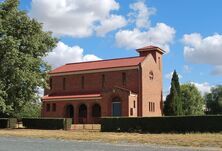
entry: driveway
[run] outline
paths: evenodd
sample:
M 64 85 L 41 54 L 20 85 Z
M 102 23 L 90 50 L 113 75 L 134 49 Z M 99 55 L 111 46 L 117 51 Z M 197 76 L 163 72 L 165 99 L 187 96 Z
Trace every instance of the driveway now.
M 210 150 L 215 150 L 217 149 L 207 148 L 203 149 L 203 148 L 194 148 L 172 147 L 168 147 L 153 145 L 130 144 L 124 143 L 105 143 L 101 142 L 79 141 L 72 141 L 64 140 L 48 139 L 32 138 L 8 137 L 0 137 L 0 151 L 183 151 Z

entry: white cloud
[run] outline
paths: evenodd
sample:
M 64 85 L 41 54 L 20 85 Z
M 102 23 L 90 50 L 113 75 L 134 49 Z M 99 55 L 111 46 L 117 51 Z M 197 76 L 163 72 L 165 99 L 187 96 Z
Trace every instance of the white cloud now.
M 84 55 L 84 50 L 78 46 L 75 46 L 71 47 L 67 45 L 62 42 L 58 42 L 57 47 L 53 49 L 53 51 L 48 54 L 49 55 L 44 58 L 44 61 L 48 62 L 53 68 L 55 68 L 59 66 L 63 65 L 67 63 L 75 62 L 90 61 L 98 60 L 102 59 L 92 54 L 88 54 Z
M 138 29 L 128 30 L 120 30 L 120 31 L 116 33 L 115 37 L 116 41 L 118 47 L 120 47 L 128 49 L 136 49 L 145 46 L 150 45 L 154 45 L 159 47 L 163 49 L 167 52 L 171 51 L 170 50 L 169 46 L 170 44 L 173 40 L 175 33 L 175 29 L 163 23 L 156 23 L 158 24 L 154 27 L 149 28 L 147 31 L 142 31 Z
M 91 61 L 100 60 L 102 59 L 92 54 L 86 54 L 88 55 L 83 56 L 82 61 Z
M 105 20 L 110 17 L 111 11 L 119 9 L 119 4 L 114 0 L 32 0 L 30 14 L 32 17 L 43 23 L 45 31 L 46 30 L 54 31 L 53 32 L 58 35 L 65 35 L 75 37 L 86 37 L 91 35 L 96 27 L 98 25 Z M 113 29 L 117 29 L 114 26 Z M 111 30 L 110 28 L 107 32 Z
M 222 75 L 222 58 L 221 60 L 222 52 L 222 35 L 218 34 L 215 34 L 211 36 L 205 37 L 205 38 L 200 35 L 202 34 L 197 33 L 193 33 L 191 34 L 185 34 L 183 37 L 183 41 L 185 45 L 184 48 L 184 55 L 186 60 L 191 63 L 202 64 L 209 64 L 214 66 L 215 68 L 213 72 L 212 71 L 213 74 Z
M 110 18 L 104 19 L 106 20 L 101 21 L 101 25 L 100 25 L 95 29 L 98 36 L 103 36 L 101 37 L 105 36 L 105 34 L 109 32 L 117 29 L 122 27 L 126 25 L 127 23 L 126 19 L 122 16 L 116 15 L 111 15 Z
M 138 2 L 131 4 L 130 7 L 134 12 L 132 12 L 128 15 L 131 17 L 135 18 L 136 26 L 138 28 L 148 28 L 150 25 L 150 16 L 155 14 L 156 10 L 155 8 L 151 8 L 147 7 L 143 1 L 138 1 Z
M 169 72 L 171 73 L 167 73 L 165 76 L 166 79 L 172 79 L 173 73 L 174 72 Z M 180 79 L 184 77 L 180 74 L 178 73 L 177 72 L 179 79 L 180 77 Z
M 218 75 L 218 76 L 222 75 L 222 65 L 217 65 L 219 66 L 215 66 L 214 70 L 212 72 L 213 75 Z
M 43 97 L 44 95 L 44 89 L 42 87 L 38 87 L 37 90 L 37 94 L 39 97 Z
M 191 70 L 190 66 L 186 65 L 184 65 L 184 72 L 188 73 L 192 71 Z
M 190 62 L 195 63 L 200 63 L 218 65 L 222 65 L 222 58 L 221 60 L 222 52 L 222 35 L 217 34 L 204 38 L 199 34 L 195 33 L 188 35 L 184 35 L 183 40 L 185 44 L 184 51 L 185 58 Z
M 171 51 L 170 50 L 170 45 L 172 42 L 174 38 L 176 32 L 175 29 L 169 26 L 164 23 L 158 23 L 154 26 L 151 26 L 150 16 L 154 14 L 155 14 L 156 10 L 155 8 L 150 8 L 143 2 L 145 1 L 139 1 L 130 5 L 132 12 L 129 13 L 129 22 L 133 24 L 135 23 L 135 25 L 134 29 L 127 29 L 118 31 L 115 36 L 115 40 L 118 47 L 122 48 L 131 49 L 135 49 L 143 47 L 149 45 L 154 45 L 159 47 L 163 49 L 167 52 Z
M 214 85 L 210 85 L 209 83 L 206 82 L 204 83 L 199 83 L 191 82 L 191 84 L 194 84 L 200 92 L 202 96 L 206 93 L 209 93 L 211 89 L 213 86 Z

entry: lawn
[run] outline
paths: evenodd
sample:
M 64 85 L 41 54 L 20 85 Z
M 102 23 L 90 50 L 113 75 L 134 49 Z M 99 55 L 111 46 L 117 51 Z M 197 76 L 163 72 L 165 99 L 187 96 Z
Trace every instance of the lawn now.
M 49 138 L 61 139 L 74 140 L 98 141 L 111 142 L 115 143 L 117 142 L 140 143 L 146 144 L 173 145 L 182 146 L 203 147 L 211 147 L 222 148 L 222 133 L 199 133 L 177 134 L 150 134 L 128 133 L 119 133 L 103 132 L 78 131 L 74 131 L 52 130 L 39 130 L 17 129 L 3 129 L 5 130 L 0 130 L 0 136 L 11 136 L 26 137 Z

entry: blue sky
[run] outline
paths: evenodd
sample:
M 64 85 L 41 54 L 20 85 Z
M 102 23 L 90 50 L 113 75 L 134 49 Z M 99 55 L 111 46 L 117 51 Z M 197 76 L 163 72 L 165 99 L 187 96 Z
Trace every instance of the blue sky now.
M 167 93 L 170 85 L 170 73 L 175 69 L 180 75 L 180 83 L 193 82 L 202 93 L 208 92 L 211 87 L 218 84 L 222 84 L 222 59 L 219 58 L 222 56 L 222 21 L 221 17 L 222 11 L 222 1 L 220 0 L 141 0 L 109 0 L 105 1 L 87 0 L 78 1 L 74 0 L 20 0 L 20 10 L 26 10 L 29 16 L 38 20 L 44 24 L 44 29 L 52 31 L 56 37 L 60 39 L 58 46 L 53 51 L 55 52 L 44 59 L 55 67 L 68 62 L 83 61 L 114 58 L 127 57 L 138 55 L 134 50 L 145 45 L 156 45 L 169 51 L 163 58 L 163 69 L 164 92 Z

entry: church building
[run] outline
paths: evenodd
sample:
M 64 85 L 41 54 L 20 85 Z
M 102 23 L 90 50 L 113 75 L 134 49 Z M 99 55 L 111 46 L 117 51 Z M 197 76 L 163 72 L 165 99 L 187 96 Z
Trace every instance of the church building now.
M 50 77 L 49 82 L 50 89 L 45 90 L 45 96 L 42 97 L 42 117 L 62 117 L 72 118 L 74 124 L 79 124 L 100 123 L 100 117 L 110 117 L 114 116 L 133 117 L 162 116 L 163 109 L 162 88 L 162 56 L 165 51 L 155 46 L 148 46 L 136 50 L 139 54 L 139 56 L 134 57 L 95 61 L 76 63 L 68 63 L 49 72 Z

